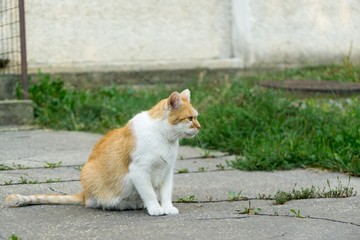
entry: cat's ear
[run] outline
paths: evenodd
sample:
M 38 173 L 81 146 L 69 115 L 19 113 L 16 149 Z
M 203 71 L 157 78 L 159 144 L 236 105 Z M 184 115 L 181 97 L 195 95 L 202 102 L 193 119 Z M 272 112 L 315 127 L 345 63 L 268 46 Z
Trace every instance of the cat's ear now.
M 167 104 L 170 109 L 179 109 L 177 108 L 181 107 L 182 103 L 180 94 L 178 92 L 174 92 L 168 97 Z
M 180 95 L 182 100 L 190 103 L 190 90 L 188 89 L 185 90 L 180 93 Z

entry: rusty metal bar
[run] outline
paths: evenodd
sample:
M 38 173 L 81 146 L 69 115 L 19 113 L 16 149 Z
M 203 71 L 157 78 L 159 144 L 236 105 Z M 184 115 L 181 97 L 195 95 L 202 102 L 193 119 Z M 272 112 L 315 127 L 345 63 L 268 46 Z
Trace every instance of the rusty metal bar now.
M 24 99 L 28 99 L 28 83 L 27 64 L 26 43 L 26 38 L 25 17 L 25 9 L 24 0 L 19 0 L 19 19 L 20 39 L 21 59 L 21 78 L 23 91 L 23 95 Z

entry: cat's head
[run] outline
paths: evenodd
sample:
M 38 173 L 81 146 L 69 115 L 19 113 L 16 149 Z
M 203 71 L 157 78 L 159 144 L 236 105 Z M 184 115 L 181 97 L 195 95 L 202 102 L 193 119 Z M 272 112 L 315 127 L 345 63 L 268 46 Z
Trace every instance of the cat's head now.
M 165 99 L 160 102 L 150 110 L 150 115 L 156 118 L 156 117 L 161 118 L 168 123 L 170 130 L 176 135 L 180 138 L 187 138 L 194 137 L 200 130 L 201 126 L 197 119 L 198 113 L 196 109 L 191 105 L 190 96 L 190 91 L 187 89 L 180 93 L 174 92 L 166 99 Z

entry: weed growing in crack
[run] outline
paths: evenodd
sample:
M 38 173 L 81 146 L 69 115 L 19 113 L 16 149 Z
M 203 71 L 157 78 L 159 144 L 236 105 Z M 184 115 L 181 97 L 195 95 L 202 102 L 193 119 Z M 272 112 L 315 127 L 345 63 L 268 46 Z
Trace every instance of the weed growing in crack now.
M 29 180 L 27 179 L 22 176 L 20 176 L 20 180 L 19 183 L 22 184 L 37 184 L 40 182 L 37 180 Z
M 227 194 L 228 200 L 231 201 L 237 201 L 247 199 L 246 197 L 242 196 L 241 195 L 242 191 L 238 192 L 229 191 Z
M 79 171 L 81 171 L 84 165 L 79 165 L 81 166 L 75 166 L 75 169 Z
M 211 195 L 207 195 L 206 198 L 208 202 L 212 202 L 213 201 L 213 197 Z
M 251 201 L 249 201 L 249 207 L 245 207 L 244 210 L 240 211 L 242 210 L 235 210 L 240 214 L 255 215 L 259 214 L 262 209 L 260 208 L 255 208 L 251 206 Z
M 271 194 L 267 194 L 269 195 L 259 193 L 257 197 L 257 199 L 264 200 L 273 200 L 273 198 Z
M 301 215 L 300 210 L 301 209 L 296 210 L 294 209 L 290 209 L 290 212 L 292 212 L 296 218 L 303 218 L 305 217 Z
M 20 240 L 21 238 L 16 235 L 17 234 L 12 234 L 9 238 L 9 240 Z
M 225 168 L 225 166 L 224 165 L 220 163 L 221 164 L 217 164 L 216 167 L 220 170 L 224 170 Z
M 62 180 L 60 178 L 54 179 L 53 179 L 50 178 L 46 180 L 46 183 L 52 183 L 59 182 Z
M 11 167 L 3 164 L 0 164 L 0 171 L 10 170 L 14 170 L 15 169 Z
M 52 168 L 60 167 L 62 165 L 62 161 L 60 161 L 56 163 L 49 162 L 45 161 L 45 166 L 43 167 L 48 168 L 54 169 Z
M 194 195 L 188 195 L 190 196 L 181 197 L 180 196 L 177 200 L 178 203 L 192 203 L 197 202 L 196 196 Z
M 6 165 L 4 164 L 0 164 L 0 171 L 13 170 L 24 169 L 28 169 L 30 168 L 20 164 L 14 164 L 13 162 L 12 166 Z
M 206 172 L 208 170 L 204 167 L 199 167 L 198 171 L 201 172 Z
M 179 169 L 178 172 L 180 174 L 187 173 L 190 171 L 186 168 L 181 168 L 183 169 Z
M 4 181 L 4 184 L 6 185 L 10 185 L 14 182 L 11 180 L 7 181 Z
M 302 188 L 299 190 L 295 189 L 295 185 L 292 191 L 287 192 L 278 190 L 274 197 L 275 203 L 280 205 L 285 203 L 288 201 L 298 199 L 322 198 L 344 198 L 354 196 L 358 193 L 355 191 L 353 187 L 350 187 L 350 176 L 349 178 L 347 186 L 343 186 L 343 185 L 339 177 L 337 179 L 338 183 L 336 187 L 332 188 L 328 179 L 327 182 L 327 187 L 322 188 L 313 186 L 309 188 Z
M 202 156 L 203 158 L 207 158 L 214 157 L 211 155 L 211 151 L 206 149 L 202 149 Z

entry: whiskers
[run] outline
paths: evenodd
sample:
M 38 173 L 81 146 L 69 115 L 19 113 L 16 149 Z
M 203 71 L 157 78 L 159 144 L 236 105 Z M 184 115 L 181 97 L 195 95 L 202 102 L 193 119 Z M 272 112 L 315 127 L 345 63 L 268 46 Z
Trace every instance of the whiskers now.
M 203 148 L 201 149 L 205 148 L 204 143 L 203 145 L 203 141 L 200 135 L 201 135 L 201 132 L 197 134 L 196 137 L 196 145 L 201 148 Z

